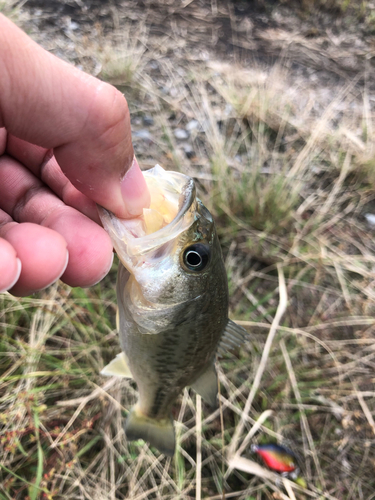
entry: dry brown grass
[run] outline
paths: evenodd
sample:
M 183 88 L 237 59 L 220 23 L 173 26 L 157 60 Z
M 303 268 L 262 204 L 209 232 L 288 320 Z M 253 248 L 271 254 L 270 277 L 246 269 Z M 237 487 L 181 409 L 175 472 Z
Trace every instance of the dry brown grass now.
M 372 2 L 367 0 L 302 0 L 301 2 L 297 2 L 294 0 L 281 0 L 282 4 L 291 5 L 295 7 L 311 12 L 323 10 L 334 11 L 338 13 L 345 14 L 350 13 L 357 16 L 364 16 L 372 10 L 373 8 Z

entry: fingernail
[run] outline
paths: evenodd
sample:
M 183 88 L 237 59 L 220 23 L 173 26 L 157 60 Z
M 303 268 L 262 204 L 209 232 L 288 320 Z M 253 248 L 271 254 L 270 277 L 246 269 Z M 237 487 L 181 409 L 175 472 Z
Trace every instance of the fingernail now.
M 83 288 L 88 288 L 92 286 L 94 286 L 100 282 L 109 272 L 112 266 L 114 258 L 114 254 L 112 251 L 112 257 L 110 262 L 109 265 L 105 271 L 98 280 L 93 283 L 82 287 Z
M 121 182 L 121 190 L 123 199 L 129 216 L 137 216 L 142 214 L 144 208 L 148 208 L 150 204 L 150 194 L 142 172 L 135 157 L 134 158 L 132 165 L 125 175 Z
M 60 278 L 65 271 L 68 265 L 69 261 L 69 252 L 70 251 L 66 250 L 67 253 L 65 265 L 64 265 L 63 269 L 60 274 L 59 277 Z
M 12 288 L 17 282 L 20 276 L 22 268 L 22 264 L 19 258 L 16 258 L 17 264 L 17 270 L 16 275 L 13 281 L 5 288 L 1 290 L 0 289 L 0 293 L 4 292 Z

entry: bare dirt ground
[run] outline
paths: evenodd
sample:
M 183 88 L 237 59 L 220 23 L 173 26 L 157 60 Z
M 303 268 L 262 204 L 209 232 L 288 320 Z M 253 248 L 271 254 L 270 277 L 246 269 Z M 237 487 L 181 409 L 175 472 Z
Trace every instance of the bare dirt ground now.
M 21 25 L 40 43 L 50 51 L 87 71 L 122 87 L 133 115 L 133 130 L 141 130 L 140 141 L 135 137 L 136 154 L 141 154 L 150 147 L 136 144 L 145 138 L 143 123 L 136 117 L 136 113 L 144 108 L 133 88 L 133 83 L 106 71 L 106 63 L 115 55 L 106 49 L 111 45 L 114 50 L 126 41 L 127 49 L 135 60 L 130 65 L 130 72 L 138 72 L 152 81 L 166 98 L 178 99 L 178 86 L 174 81 L 179 75 L 185 79 L 191 65 L 199 66 L 203 73 L 218 63 L 229 68 L 244 68 L 255 75 L 262 71 L 266 79 L 277 65 L 282 69 L 286 87 L 295 90 L 292 100 L 297 112 L 309 106 L 318 117 L 345 87 L 345 95 L 351 97 L 351 109 L 361 105 L 364 91 L 370 103 L 375 102 L 375 22 L 368 15 L 375 6 L 368 2 L 366 12 L 343 15 L 336 9 L 303 9 L 299 3 L 258 0 L 213 1 L 191 0 L 180 1 L 168 0 L 153 1 L 103 0 L 26 0 L 23 4 L 19 18 Z M 169 122 L 172 131 L 179 125 L 178 118 Z M 195 151 L 189 143 L 184 150 Z M 155 137 L 145 137 L 154 143 Z M 153 164 L 146 159 L 145 166 Z M 107 60 L 102 61 L 107 50 Z M 185 140 L 190 143 L 190 136 Z
M 210 58 L 243 65 L 249 68 L 255 63 L 270 66 L 281 59 L 287 67 L 291 79 L 334 94 L 335 88 L 355 78 L 358 85 L 367 85 L 369 90 L 373 90 L 375 85 L 375 42 L 373 30 L 363 20 L 350 16 L 342 16 L 336 11 L 324 11 L 317 9 L 313 12 L 305 12 L 276 1 L 210 1 L 195 0 L 182 2 L 170 1 L 79 0 L 61 1 L 28 0 L 23 7 L 29 18 L 24 24 L 34 37 L 49 48 L 58 42 L 62 44 L 61 48 L 54 47 L 55 52 L 79 64 L 79 53 L 74 53 L 74 42 L 79 38 L 90 38 L 95 35 L 95 25 L 105 38 L 123 28 L 142 23 L 148 28 L 148 51 L 163 44 L 163 55 L 178 65 L 191 61 L 206 61 Z

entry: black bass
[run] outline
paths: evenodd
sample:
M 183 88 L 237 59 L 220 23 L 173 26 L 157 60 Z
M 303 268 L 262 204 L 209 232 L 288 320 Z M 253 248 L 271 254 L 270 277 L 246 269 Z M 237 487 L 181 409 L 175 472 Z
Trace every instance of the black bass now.
M 120 260 L 117 283 L 118 315 L 118 328 L 122 352 L 101 373 L 105 375 L 131 377 L 136 381 L 139 392 L 139 401 L 130 412 L 125 425 L 125 432 L 129 441 L 142 438 L 165 454 L 172 456 L 175 448 L 172 408 L 176 400 L 186 386 L 192 387 L 211 406 L 216 406 L 218 386 L 214 363 L 217 354 L 242 342 L 246 331 L 228 319 L 228 293 L 227 278 L 214 222 L 210 213 L 196 196 L 195 184 L 191 178 L 176 172 L 167 172 L 158 165 L 144 173 L 151 196 L 150 209 L 145 209 L 143 216 L 129 220 L 121 220 L 102 208 L 98 210 L 104 227 L 109 234 Z

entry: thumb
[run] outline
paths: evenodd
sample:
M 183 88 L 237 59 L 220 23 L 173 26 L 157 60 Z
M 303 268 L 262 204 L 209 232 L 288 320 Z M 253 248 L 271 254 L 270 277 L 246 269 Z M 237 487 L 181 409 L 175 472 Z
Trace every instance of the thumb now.
M 86 102 L 91 98 L 85 123 L 80 133 L 70 141 L 54 148 L 54 154 L 62 170 L 75 187 L 97 203 L 112 211 L 119 217 L 128 218 L 141 214 L 144 207 L 149 206 L 149 194 L 144 178 L 134 154 L 131 138 L 130 118 L 127 103 L 123 95 L 113 87 L 90 77 L 88 87 L 84 90 Z
M 54 151 L 55 156 L 62 170 L 75 187 L 97 203 L 107 208 L 120 217 L 128 218 L 140 214 L 149 202 L 149 194 L 143 176 L 135 159 L 131 139 L 130 117 L 126 100 L 118 90 L 64 62 L 43 49 L 0 13 L 0 62 L 4 70 L 0 82 L 0 127 L 4 126 L 12 134 L 24 140 Z

